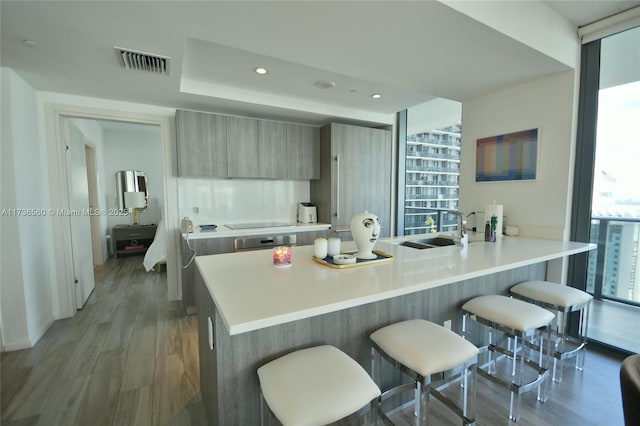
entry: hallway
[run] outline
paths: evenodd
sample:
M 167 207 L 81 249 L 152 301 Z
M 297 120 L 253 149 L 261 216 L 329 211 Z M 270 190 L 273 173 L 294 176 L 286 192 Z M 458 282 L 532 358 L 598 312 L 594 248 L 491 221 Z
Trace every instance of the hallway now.
M 206 423 L 200 396 L 197 339 L 197 317 L 183 317 L 180 302 L 166 302 L 166 274 L 146 273 L 142 265 L 142 257 L 111 259 L 96 271 L 96 287 L 84 308 L 74 318 L 56 321 L 32 349 L 2 353 L 1 378 L 1 423 L 6 426 L 19 425 L 202 425 Z

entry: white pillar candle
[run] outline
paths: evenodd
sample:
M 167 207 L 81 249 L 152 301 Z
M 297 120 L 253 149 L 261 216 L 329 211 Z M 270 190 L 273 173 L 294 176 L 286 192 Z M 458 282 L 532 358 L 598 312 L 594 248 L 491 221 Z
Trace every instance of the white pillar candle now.
M 333 237 L 328 239 L 328 247 L 327 252 L 329 256 L 334 256 L 341 253 L 340 252 L 341 246 L 341 242 L 340 238 L 336 237 Z
M 320 259 L 324 259 L 327 255 L 328 251 L 328 243 L 327 239 L 323 238 L 318 238 L 314 240 L 314 249 L 315 257 Z

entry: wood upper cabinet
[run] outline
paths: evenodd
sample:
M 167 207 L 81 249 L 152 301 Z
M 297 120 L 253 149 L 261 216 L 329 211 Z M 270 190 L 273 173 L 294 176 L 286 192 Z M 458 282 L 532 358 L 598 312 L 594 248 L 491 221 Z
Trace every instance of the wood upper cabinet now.
M 256 178 L 302 180 L 318 179 L 320 175 L 320 163 L 319 159 L 320 129 L 316 127 L 247 118 L 178 110 L 176 114 L 178 157 L 178 176 L 198 176 L 228 178 Z
M 227 140 L 226 117 L 217 115 L 191 111 L 177 110 L 176 115 L 177 143 L 178 153 L 178 176 L 197 176 L 228 177 L 227 158 Z
M 319 155 L 320 147 L 320 133 L 319 128 L 308 126 L 292 124 L 286 124 L 287 138 L 287 178 L 295 180 L 297 179 L 302 180 L 316 179 L 320 178 L 320 159 Z
M 321 129 L 321 147 L 320 154 L 322 171 L 320 179 L 311 182 L 311 201 L 318 206 L 318 222 L 332 223 L 332 231 L 337 233 L 342 239 L 350 239 L 350 223 L 353 216 L 366 210 L 377 215 L 381 224 L 381 237 L 389 237 L 391 228 L 390 220 L 391 200 L 391 152 L 392 144 L 390 131 L 335 123 L 331 123 Z
M 259 169 L 259 177 L 273 179 L 287 179 L 287 131 L 285 123 L 262 120 L 258 120 L 258 151 L 259 159 L 258 163 Z
M 259 174 L 258 131 L 258 120 L 249 118 L 226 116 L 227 142 L 228 177 L 258 178 Z

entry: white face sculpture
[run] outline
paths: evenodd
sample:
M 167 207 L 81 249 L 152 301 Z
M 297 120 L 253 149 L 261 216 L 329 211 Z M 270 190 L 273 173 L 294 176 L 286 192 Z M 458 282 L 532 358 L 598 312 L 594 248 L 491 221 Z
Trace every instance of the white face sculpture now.
M 377 240 L 380 232 L 380 226 L 378 217 L 374 214 L 365 211 L 353 217 L 351 223 L 351 229 L 352 235 L 358 249 L 357 257 L 363 259 L 374 259 L 377 257 L 372 251 L 373 247 Z

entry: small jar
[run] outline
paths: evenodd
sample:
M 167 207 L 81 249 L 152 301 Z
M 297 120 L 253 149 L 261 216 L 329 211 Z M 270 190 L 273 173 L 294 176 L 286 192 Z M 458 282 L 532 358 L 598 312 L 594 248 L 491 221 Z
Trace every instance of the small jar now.
M 292 259 L 291 251 L 290 247 L 284 246 L 280 246 L 273 248 L 272 252 L 273 260 L 273 264 L 276 266 L 290 266 Z

